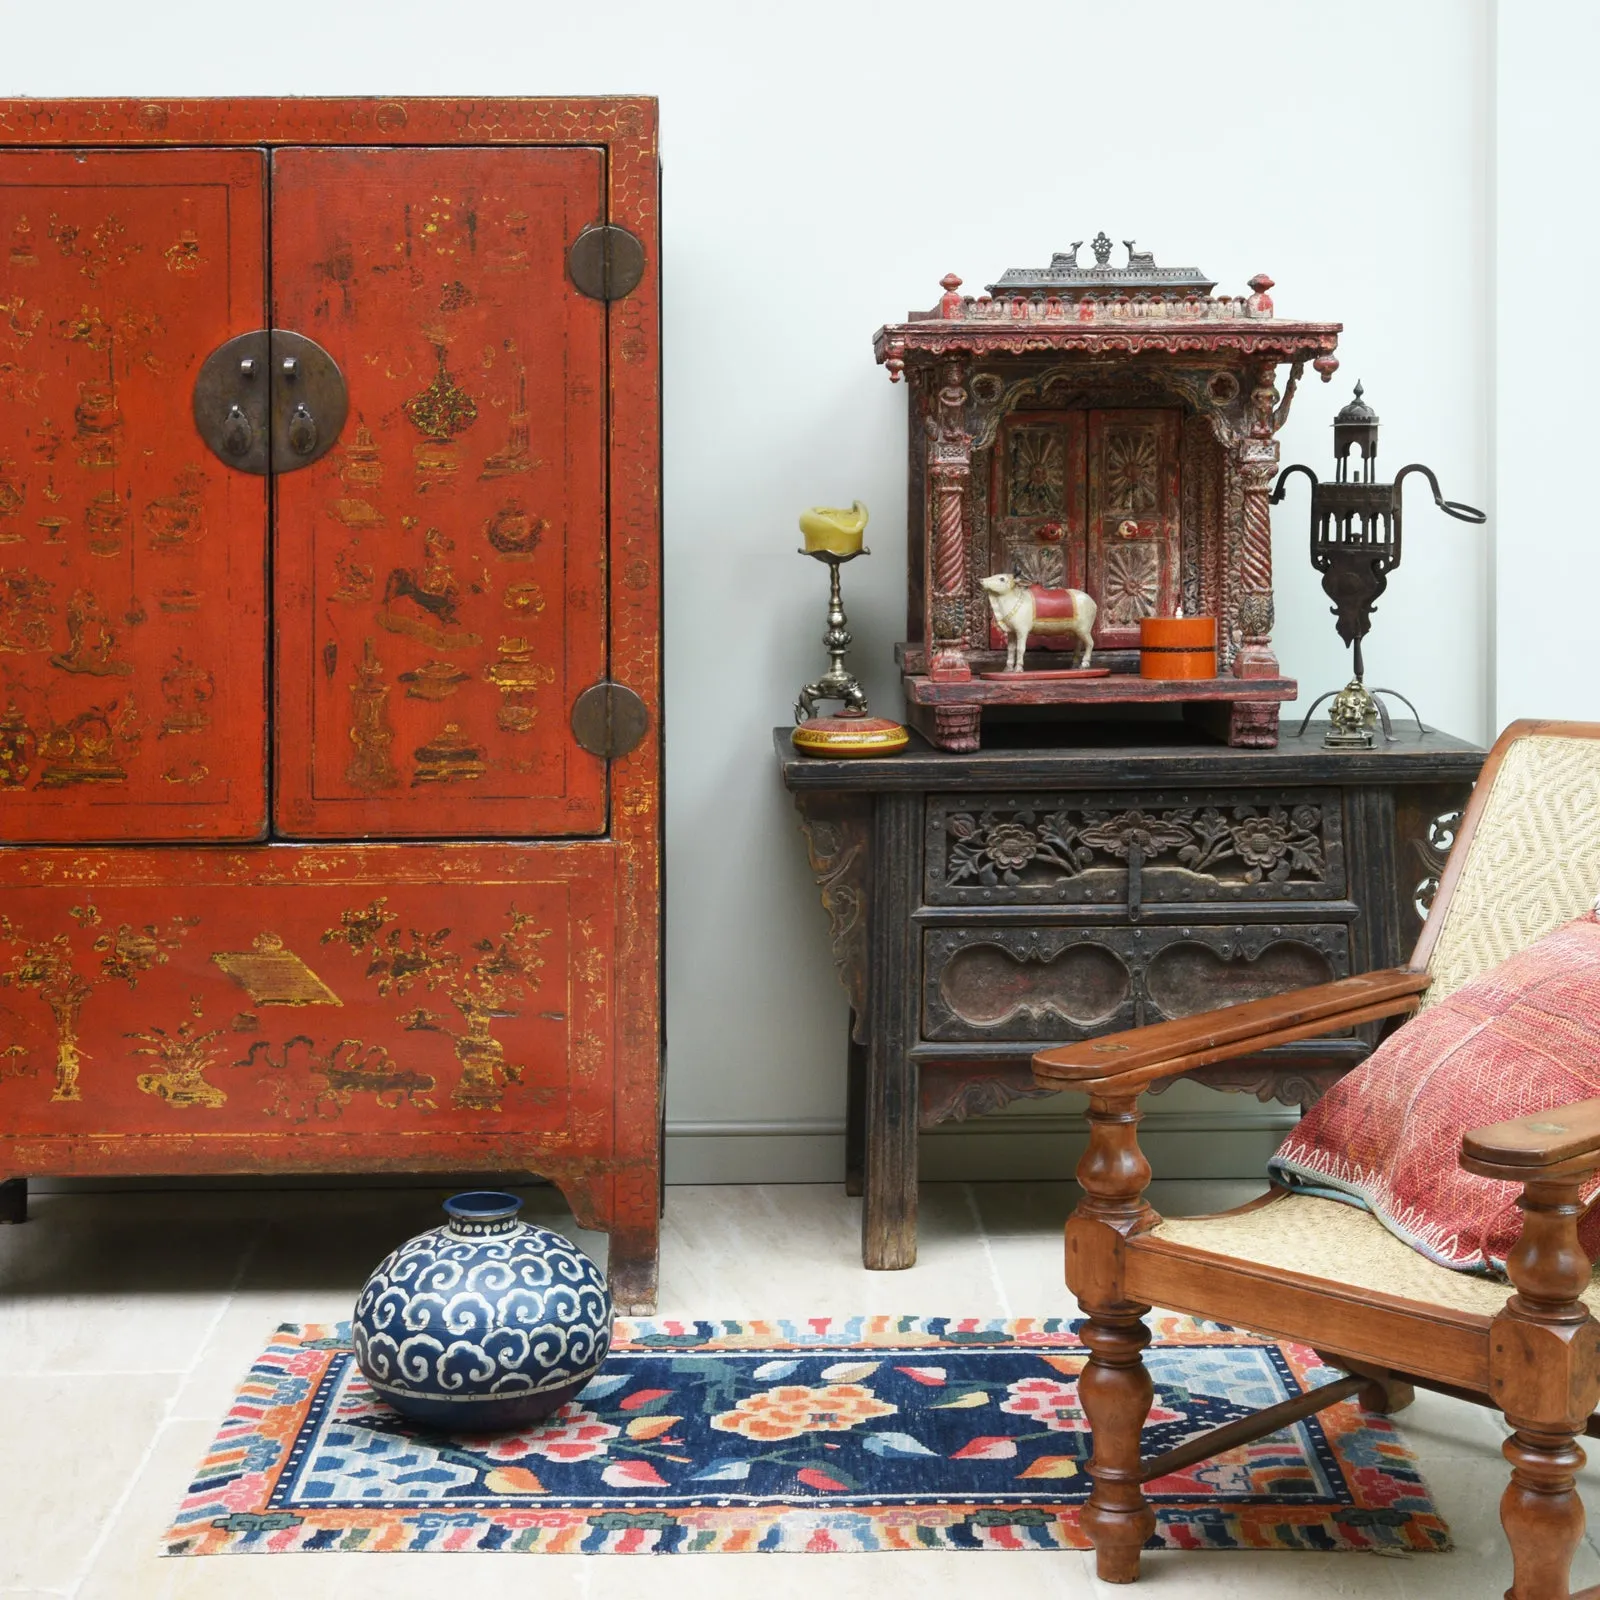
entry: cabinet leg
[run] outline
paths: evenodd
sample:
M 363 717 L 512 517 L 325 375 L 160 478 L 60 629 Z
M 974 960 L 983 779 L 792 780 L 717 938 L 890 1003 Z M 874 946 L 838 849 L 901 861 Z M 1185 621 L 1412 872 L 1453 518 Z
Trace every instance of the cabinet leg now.
M 28 1220 L 28 1180 L 23 1177 L 0 1182 L 0 1223 L 21 1224 Z
M 866 1137 L 866 1048 L 856 1040 L 856 1015 L 851 1011 L 848 1042 L 845 1153 L 845 1189 L 847 1195 L 860 1197 L 864 1191 L 864 1172 Z
M 623 1315 L 649 1315 L 655 1311 L 658 1289 L 659 1232 L 655 1226 L 615 1230 L 610 1235 L 608 1259 L 608 1281 L 616 1313 Z

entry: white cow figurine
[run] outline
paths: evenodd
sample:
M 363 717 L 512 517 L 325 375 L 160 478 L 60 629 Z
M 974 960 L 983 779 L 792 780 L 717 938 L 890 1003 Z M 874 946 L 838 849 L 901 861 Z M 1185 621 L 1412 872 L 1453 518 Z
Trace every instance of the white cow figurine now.
M 1098 606 L 1088 593 L 1068 588 L 1039 588 L 1022 583 L 1010 573 L 998 573 L 981 579 L 996 623 L 1007 639 L 1006 672 L 1022 672 L 1029 634 L 1073 634 L 1083 646 L 1077 665 L 1079 671 L 1089 666 L 1093 648 L 1093 632 Z

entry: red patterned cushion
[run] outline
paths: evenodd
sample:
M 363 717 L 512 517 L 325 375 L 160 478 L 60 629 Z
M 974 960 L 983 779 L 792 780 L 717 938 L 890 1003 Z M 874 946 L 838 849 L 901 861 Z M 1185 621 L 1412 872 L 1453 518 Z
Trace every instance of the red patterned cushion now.
M 1466 1173 L 1458 1164 L 1462 1134 L 1471 1129 L 1600 1095 L 1600 925 L 1592 915 L 1567 924 L 1409 1021 L 1311 1108 L 1268 1165 L 1275 1178 L 1290 1188 L 1364 1205 L 1396 1235 L 1442 1266 L 1471 1271 L 1500 1270 L 1520 1230 L 1519 1186 Z M 1579 1231 L 1592 1260 L 1600 1253 L 1600 1207 L 1590 1205 Z M 1600 1192 L 1599 1175 L 1584 1188 L 1586 1202 Z

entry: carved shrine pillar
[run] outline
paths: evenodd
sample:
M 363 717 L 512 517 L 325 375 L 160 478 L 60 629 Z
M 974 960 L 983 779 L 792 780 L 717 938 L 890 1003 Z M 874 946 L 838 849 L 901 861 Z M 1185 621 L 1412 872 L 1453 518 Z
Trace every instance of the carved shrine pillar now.
M 968 541 L 971 522 L 970 510 L 972 433 L 966 427 L 967 371 L 964 362 L 943 362 L 927 419 L 933 580 L 928 601 L 929 676 L 937 682 L 967 681 L 973 676 L 967 659 Z
M 1232 665 L 1233 676 L 1244 679 L 1277 678 L 1280 669 L 1270 638 L 1275 619 L 1272 580 L 1272 553 L 1269 498 L 1276 475 L 1279 451 L 1276 439 L 1274 368 L 1266 365 L 1259 371 L 1251 398 L 1251 420 L 1248 434 L 1236 443 L 1233 465 L 1242 494 L 1242 518 L 1237 576 L 1237 617 L 1241 640 Z

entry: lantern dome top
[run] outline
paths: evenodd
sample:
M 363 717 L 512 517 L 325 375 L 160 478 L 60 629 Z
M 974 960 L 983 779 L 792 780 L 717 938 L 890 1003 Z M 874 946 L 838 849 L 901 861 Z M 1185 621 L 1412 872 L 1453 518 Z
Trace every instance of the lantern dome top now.
M 1376 426 L 1380 419 L 1373 409 L 1363 399 L 1363 385 L 1358 381 L 1354 388 L 1354 398 L 1337 413 L 1334 422 L 1334 426 Z

